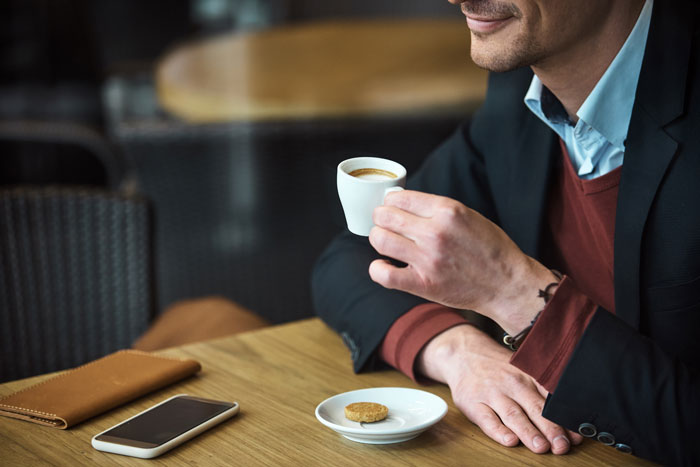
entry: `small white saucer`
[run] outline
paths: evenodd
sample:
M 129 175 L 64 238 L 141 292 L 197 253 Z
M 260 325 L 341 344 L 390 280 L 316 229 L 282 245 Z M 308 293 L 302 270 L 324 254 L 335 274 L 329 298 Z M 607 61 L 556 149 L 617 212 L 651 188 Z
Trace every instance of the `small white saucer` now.
M 370 388 L 342 393 L 325 400 L 317 406 L 315 413 L 318 420 L 346 438 L 357 442 L 373 444 L 387 444 L 403 442 L 414 438 L 443 418 L 447 412 L 448 407 L 445 401 L 441 398 L 428 392 L 407 388 L 388 387 L 384 388 Z M 388 407 L 388 417 L 380 422 L 364 423 L 351 421 L 345 417 L 344 409 L 347 405 L 356 402 L 373 402 L 382 404 Z

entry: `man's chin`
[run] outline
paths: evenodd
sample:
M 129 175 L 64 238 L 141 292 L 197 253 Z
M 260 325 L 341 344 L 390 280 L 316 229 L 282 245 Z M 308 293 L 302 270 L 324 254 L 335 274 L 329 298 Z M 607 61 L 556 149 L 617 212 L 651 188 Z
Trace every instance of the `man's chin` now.
M 471 53 L 471 57 L 473 61 L 478 67 L 494 72 L 505 72 L 514 70 L 521 67 L 529 65 L 528 61 L 523 59 L 523 54 L 518 54 L 511 48 L 494 43 L 492 40 L 479 38 L 472 34 Z
M 472 52 L 471 56 L 474 63 L 481 68 L 493 72 L 508 72 L 519 67 L 514 66 L 500 57 L 487 54 L 476 54 Z

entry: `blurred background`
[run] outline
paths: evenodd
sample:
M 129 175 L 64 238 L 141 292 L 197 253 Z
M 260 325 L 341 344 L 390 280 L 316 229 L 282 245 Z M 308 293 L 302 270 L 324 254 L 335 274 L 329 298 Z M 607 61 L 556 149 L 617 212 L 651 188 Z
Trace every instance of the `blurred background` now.
M 303 0 L 5 0 L 0 3 L 0 191 L 0 305 L 7 343 L 49 333 L 74 337 L 113 326 L 111 317 L 127 307 L 133 314 L 113 341 L 97 339 L 93 346 L 104 353 L 131 341 L 161 312 L 179 300 L 208 296 L 224 296 L 275 324 L 313 315 L 308 279 L 315 260 L 333 236 L 346 227 L 335 189 L 335 167 L 344 158 L 370 154 L 399 160 L 411 171 L 478 106 L 485 89 L 485 75 L 469 62 L 469 36 L 461 11 L 444 0 L 354 0 L 350 2 Z M 3 348 L 31 367 L 23 350 Z M 78 360 L 88 358 L 66 348 L 62 352 Z M 57 316 L 64 308 L 72 324 Z M 71 198 L 64 207 L 58 195 Z M 36 344 L 37 353 L 50 344 Z M 78 186 L 77 198 L 68 196 Z

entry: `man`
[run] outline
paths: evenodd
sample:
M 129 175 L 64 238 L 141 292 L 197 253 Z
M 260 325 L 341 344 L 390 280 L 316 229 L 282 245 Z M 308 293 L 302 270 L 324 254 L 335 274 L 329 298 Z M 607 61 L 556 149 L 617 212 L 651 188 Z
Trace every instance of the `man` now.
M 486 101 L 476 116 L 433 153 L 409 182 L 408 191 L 390 194 L 374 213 L 375 226 L 368 240 L 346 233 L 337 238 L 319 260 L 312 280 L 317 313 L 342 335 L 358 371 L 378 366 L 382 359 L 412 377 L 422 375 L 447 384 L 458 407 L 491 438 L 507 447 L 521 442 L 534 452 L 563 454 L 585 436 L 636 455 L 669 465 L 700 463 L 700 422 L 700 219 L 696 202 L 700 197 L 700 26 L 695 2 L 651 0 L 449 0 L 461 6 L 472 34 L 472 60 L 492 71 Z M 513 352 L 464 320 L 454 309 L 469 309 L 495 320 L 506 333 Z

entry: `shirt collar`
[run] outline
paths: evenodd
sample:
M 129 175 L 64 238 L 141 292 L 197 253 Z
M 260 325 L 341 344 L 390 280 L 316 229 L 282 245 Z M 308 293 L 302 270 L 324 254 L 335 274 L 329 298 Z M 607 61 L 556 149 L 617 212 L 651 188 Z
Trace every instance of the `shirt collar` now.
M 596 130 L 614 146 L 624 151 L 624 146 L 632 111 L 652 13 L 653 0 L 646 0 L 635 26 L 620 50 L 603 75 L 577 112 L 577 117 Z M 571 123 L 561 104 L 548 89 L 544 87 L 539 78 L 535 75 L 526 94 L 524 101 L 531 111 L 553 128 L 563 123 Z

